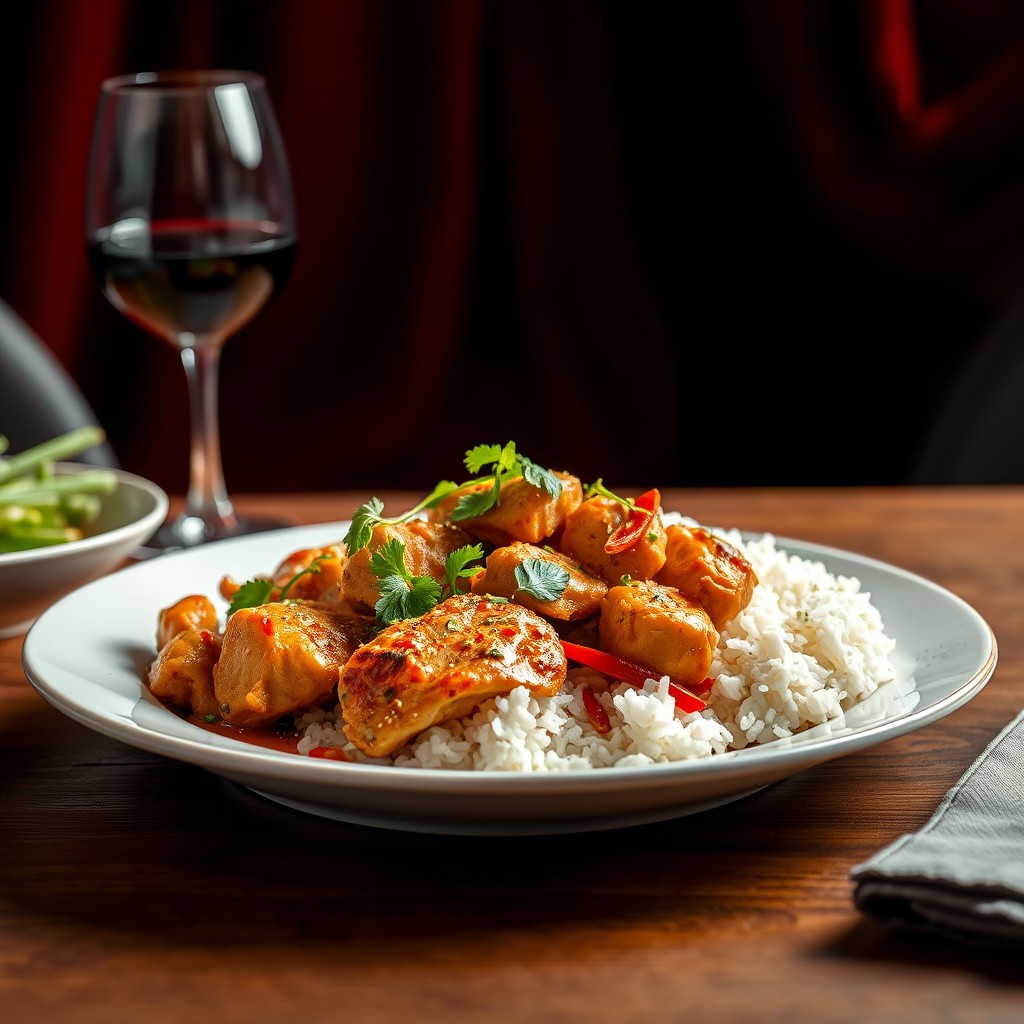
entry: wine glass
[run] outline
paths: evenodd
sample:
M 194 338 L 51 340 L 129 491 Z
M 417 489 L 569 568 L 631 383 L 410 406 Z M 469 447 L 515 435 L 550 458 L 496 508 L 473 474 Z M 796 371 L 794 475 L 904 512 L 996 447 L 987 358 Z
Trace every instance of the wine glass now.
M 150 72 L 109 78 L 100 87 L 88 166 L 85 231 L 88 262 L 105 296 L 123 316 L 179 349 L 188 384 L 191 435 L 188 491 L 183 511 L 159 530 L 147 546 L 159 552 L 288 525 L 280 520 L 242 518 L 236 511 L 225 487 L 218 420 L 219 364 L 223 343 L 242 329 L 280 291 L 292 270 L 297 244 L 297 220 L 287 156 L 264 77 L 254 72 L 216 69 Z

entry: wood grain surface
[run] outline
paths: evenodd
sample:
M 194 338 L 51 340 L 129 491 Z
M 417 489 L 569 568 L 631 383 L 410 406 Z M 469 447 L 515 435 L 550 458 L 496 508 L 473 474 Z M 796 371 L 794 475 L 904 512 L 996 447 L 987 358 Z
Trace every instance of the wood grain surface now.
M 973 605 L 996 631 L 1000 661 L 990 683 L 967 705 L 922 730 L 809 770 L 737 802 L 701 814 L 637 828 L 553 837 L 484 838 L 425 835 L 351 826 L 291 811 L 194 767 L 123 746 L 67 719 L 36 694 L 21 671 L 21 639 L 0 641 L 0 1020 L 41 1022 L 484 1021 L 568 1021 L 1007 1022 L 1024 1020 L 1021 950 L 971 950 L 928 937 L 888 932 L 853 908 L 849 870 L 881 847 L 925 823 L 946 791 L 1024 702 L 1024 488 L 673 491 L 663 502 L 710 525 L 765 531 L 874 556 L 940 583 Z M 368 494 L 320 494 L 239 498 L 241 511 L 284 513 L 299 524 L 343 520 Z M 401 511 L 419 495 L 384 494 L 388 511 Z

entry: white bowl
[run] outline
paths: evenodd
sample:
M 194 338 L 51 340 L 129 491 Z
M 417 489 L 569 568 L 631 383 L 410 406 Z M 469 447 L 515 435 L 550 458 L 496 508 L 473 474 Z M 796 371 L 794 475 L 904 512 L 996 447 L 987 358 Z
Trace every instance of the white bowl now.
M 167 494 L 152 482 L 121 470 L 113 470 L 118 480 L 118 488 L 103 497 L 102 511 L 82 539 L 63 544 L 0 554 L 0 639 L 16 636 L 25 632 L 38 616 L 55 601 L 86 583 L 117 568 L 163 524 L 170 504 Z M 55 471 L 58 475 L 96 470 L 95 466 L 67 462 L 56 464 Z

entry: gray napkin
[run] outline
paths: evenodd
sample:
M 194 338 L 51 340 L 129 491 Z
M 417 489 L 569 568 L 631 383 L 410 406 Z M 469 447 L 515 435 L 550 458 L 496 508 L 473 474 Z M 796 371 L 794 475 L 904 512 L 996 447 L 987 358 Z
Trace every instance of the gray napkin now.
M 905 835 L 850 871 L 854 886 L 854 903 L 859 909 L 890 927 L 917 929 L 972 945 L 999 945 L 1024 943 L 1024 710 L 1000 732 L 944 798 L 927 824 L 918 832 Z

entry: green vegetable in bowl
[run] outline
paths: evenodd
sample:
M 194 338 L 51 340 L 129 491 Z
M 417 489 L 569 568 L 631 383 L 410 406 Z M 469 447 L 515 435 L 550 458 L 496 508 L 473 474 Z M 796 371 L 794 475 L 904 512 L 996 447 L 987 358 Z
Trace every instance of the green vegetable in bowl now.
M 65 433 L 12 456 L 1 457 L 10 442 L 0 434 L 0 553 L 32 549 L 81 539 L 102 509 L 102 495 L 113 492 L 117 486 L 116 474 L 104 468 L 87 469 L 71 474 L 56 474 L 56 462 L 72 458 L 102 442 L 106 436 L 99 427 L 83 427 Z

